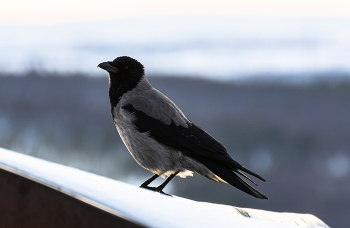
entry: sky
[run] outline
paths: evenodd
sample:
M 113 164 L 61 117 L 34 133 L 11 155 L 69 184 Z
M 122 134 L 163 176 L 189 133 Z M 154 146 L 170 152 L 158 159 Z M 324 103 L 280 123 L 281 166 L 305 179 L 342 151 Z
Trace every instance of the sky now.
M 190 1 L 186 0 L 167 1 L 159 0 L 130 0 L 126 1 L 114 0 L 54 0 L 23 0 L 9 1 L 1 0 L 0 17 L 0 24 L 4 25 L 23 24 L 41 24 L 62 23 L 78 21 L 101 20 L 106 20 L 124 17 L 170 15 L 193 14 L 216 15 L 257 16 L 274 16 L 341 17 L 346 17 L 350 16 L 350 0 L 220 0 L 212 1 L 194 0 Z
M 122 55 L 129 55 L 144 63 L 150 73 L 162 75 L 185 75 L 210 77 L 214 76 L 225 79 L 242 78 L 258 75 L 276 75 L 280 77 L 300 76 L 334 72 L 350 75 L 350 0 L 218 0 L 214 1 L 184 0 L 171 1 L 151 0 L 147 1 L 141 0 L 83 0 L 22 0 L 8 1 L 0 0 L 0 72 L 19 73 L 32 69 L 47 71 L 88 73 L 97 75 L 98 71 L 92 71 L 91 67 L 103 60 L 110 60 Z

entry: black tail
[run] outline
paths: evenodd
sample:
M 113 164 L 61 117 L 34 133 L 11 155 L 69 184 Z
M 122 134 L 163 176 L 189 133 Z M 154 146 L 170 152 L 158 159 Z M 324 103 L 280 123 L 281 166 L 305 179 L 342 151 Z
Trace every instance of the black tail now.
M 264 180 L 263 178 L 251 171 L 243 167 L 237 163 L 239 167 L 232 168 L 221 162 L 213 159 L 209 159 L 201 156 L 200 158 L 198 155 L 198 159 L 196 156 L 196 159 L 204 165 L 211 171 L 225 181 L 231 185 L 257 198 L 265 199 L 269 199 L 265 195 L 257 190 L 251 186 L 245 181 L 234 172 L 236 172 L 245 177 L 249 180 L 253 182 L 255 184 L 251 179 L 238 170 L 239 169 L 252 175 L 262 180 Z

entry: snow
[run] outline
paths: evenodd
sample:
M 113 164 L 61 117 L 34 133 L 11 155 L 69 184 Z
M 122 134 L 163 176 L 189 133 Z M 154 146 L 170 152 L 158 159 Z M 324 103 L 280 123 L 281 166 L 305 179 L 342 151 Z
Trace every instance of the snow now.
M 166 196 L 146 190 L 111 179 L 80 170 L 0 148 L 0 168 L 11 172 L 50 187 L 106 211 L 116 215 L 149 227 L 170 227 L 235 227 L 240 228 L 251 227 L 260 228 L 275 227 L 281 228 L 304 227 L 329 227 L 316 217 L 309 214 L 279 213 L 260 210 L 239 208 L 231 206 L 200 202 L 177 197 L 172 197 Z

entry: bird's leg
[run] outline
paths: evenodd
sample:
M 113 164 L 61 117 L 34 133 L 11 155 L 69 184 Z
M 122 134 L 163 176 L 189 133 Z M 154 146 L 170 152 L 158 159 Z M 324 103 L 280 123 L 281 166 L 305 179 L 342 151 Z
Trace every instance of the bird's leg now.
M 162 191 L 163 189 L 172 179 L 173 178 L 180 172 L 175 172 L 177 173 L 172 174 L 166 179 L 157 187 L 156 186 L 157 192 L 160 192 L 166 194 Z
M 143 183 L 140 187 L 148 189 L 154 191 L 170 196 L 172 196 L 166 193 L 165 193 L 162 191 L 165 186 L 170 182 L 172 178 L 176 176 L 179 172 L 175 172 L 177 173 L 172 174 L 157 187 L 149 187 L 148 184 L 149 184 L 156 179 L 159 175 L 156 174 L 154 175 Z
M 152 176 L 139 186 L 142 188 L 143 188 L 154 191 L 158 192 L 156 187 L 153 187 L 147 186 L 157 178 L 160 176 L 157 174 L 155 174 Z
M 145 188 L 147 188 L 149 184 L 155 180 L 155 179 L 159 177 L 159 175 L 158 174 L 154 174 L 153 176 L 148 179 L 143 183 L 142 183 L 140 187 Z

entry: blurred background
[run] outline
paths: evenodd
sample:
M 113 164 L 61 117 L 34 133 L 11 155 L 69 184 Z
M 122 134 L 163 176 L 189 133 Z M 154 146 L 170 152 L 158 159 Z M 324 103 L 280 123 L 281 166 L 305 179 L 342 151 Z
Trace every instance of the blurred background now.
M 196 200 L 284 212 L 313 213 L 332 227 L 346 227 L 350 222 L 350 107 L 350 2 L 341 0 L 269 0 L 165 1 L 140 1 L 77 0 L 63 1 L 20 0 L 2 2 L 0 10 L 0 146 L 30 155 L 103 175 L 135 185 L 140 184 L 152 174 L 138 166 L 121 141 L 111 119 L 108 95 L 108 81 L 105 72 L 95 67 L 100 63 L 127 54 L 144 64 L 150 82 L 174 101 L 186 113 L 187 117 L 201 126 L 226 146 L 231 157 L 263 176 L 267 181 L 257 188 L 269 196 L 269 200 L 258 200 L 227 185 L 216 183 L 198 175 L 185 179 L 175 178 L 167 188 L 166 192 Z

